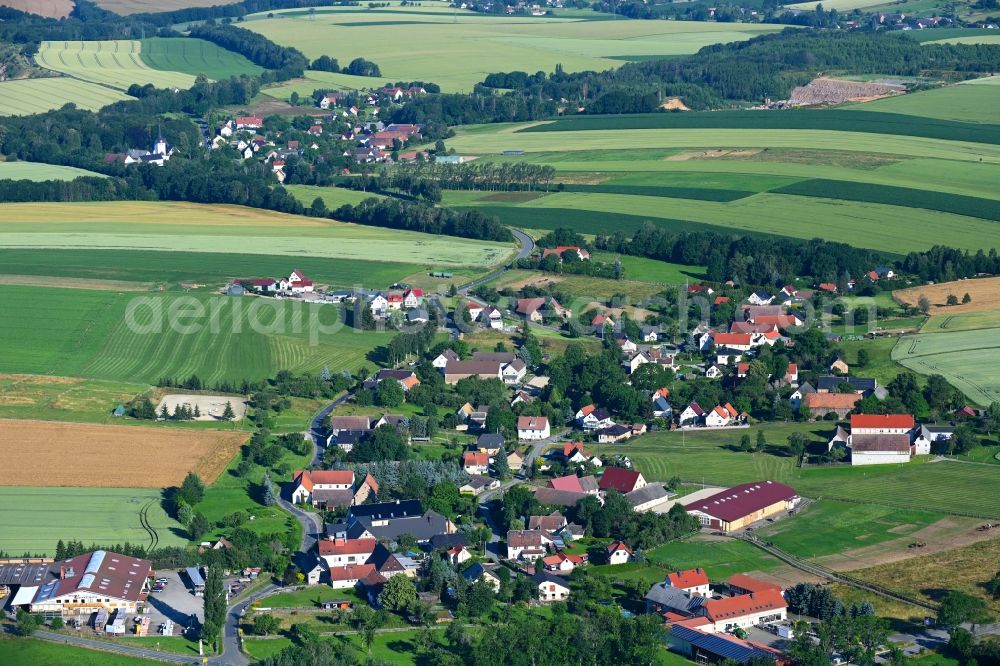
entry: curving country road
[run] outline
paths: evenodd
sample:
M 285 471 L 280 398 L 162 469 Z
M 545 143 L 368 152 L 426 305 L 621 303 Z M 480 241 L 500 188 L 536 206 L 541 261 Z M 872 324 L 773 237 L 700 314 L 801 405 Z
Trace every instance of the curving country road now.
M 527 258 L 535 250 L 535 243 L 532 238 L 523 232 L 513 228 L 509 229 L 520 247 L 517 255 L 510 263 L 487 275 L 479 278 L 458 288 L 459 293 L 464 294 L 480 285 L 495 279 L 510 269 L 514 262 L 520 259 Z

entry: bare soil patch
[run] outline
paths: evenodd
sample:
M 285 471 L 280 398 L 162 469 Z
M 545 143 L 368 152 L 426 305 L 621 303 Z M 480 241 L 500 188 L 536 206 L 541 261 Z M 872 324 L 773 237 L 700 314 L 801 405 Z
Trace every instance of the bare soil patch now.
M 803 86 L 799 86 L 793 89 L 789 101 L 791 105 L 796 106 L 823 104 L 837 104 L 851 101 L 856 102 L 870 101 L 892 95 L 905 93 L 905 86 L 889 83 L 859 82 L 820 77 Z
M 718 149 L 709 149 L 711 150 L 693 151 L 684 151 L 664 158 L 665 161 L 684 161 L 702 159 L 713 159 L 728 158 L 732 159 L 747 158 L 759 153 L 762 149 L 732 149 L 728 150 Z
M 46 276 L 16 275 L 0 275 L 0 285 L 12 285 L 38 287 L 51 287 L 109 291 L 152 291 L 156 286 L 152 283 L 112 280 Z
M 73 9 L 75 4 L 73 0 L 0 0 L 0 6 L 5 6 L 22 11 L 49 18 L 53 18 L 57 19 L 66 17 Z
M 225 422 L 223 415 L 227 403 L 230 405 L 235 416 L 232 420 L 238 421 L 244 418 L 247 408 L 247 404 L 245 398 L 238 396 L 225 396 L 190 394 L 169 394 L 163 396 L 156 407 L 158 415 L 165 405 L 169 413 L 173 414 L 178 406 L 183 405 L 193 412 L 196 405 L 201 415 L 193 420 L 206 421 Z
M 4 486 L 17 486 L 42 482 L 51 486 L 162 488 L 180 484 L 188 471 L 196 471 L 208 485 L 216 480 L 248 437 L 247 433 L 199 430 L 84 424 L 23 420 L 0 420 L 0 482 Z
M 680 98 L 672 98 L 665 101 L 659 105 L 659 108 L 672 111 L 676 110 L 685 111 L 690 111 L 690 108 L 686 106 Z
M 989 277 L 948 282 L 931 285 L 926 285 L 893 291 L 892 296 L 897 302 L 916 307 L 921 295 L 926 296 L 931 304 L 931 314 L 952 314 L 990 310 L 1000 308 L 1000 277 Z M 972 299 L 970 303 L 951 306 L 946 305 L 948 295 L 955 295 L 960 301 L 966 292 Z

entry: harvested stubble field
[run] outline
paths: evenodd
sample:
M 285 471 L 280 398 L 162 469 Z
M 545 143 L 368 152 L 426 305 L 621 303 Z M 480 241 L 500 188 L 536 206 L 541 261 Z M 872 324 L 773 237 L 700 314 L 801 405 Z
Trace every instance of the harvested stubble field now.
M 0 458 L 5 462 L 0 468 L 0 486 L 22 485 L 26 480 L 38 478 L 39 470 L 43 470 L 46 483 L 51 486 L 162 488 L 180 484 L 189 471 L 196 471 L 206 483 L 211 484 L 220 475 L 247 437 L 246 433 L 199 430 L 174 431 L 169 429 L 0 419 Z
M 994 598 L 981 586 L 996 574 L 1000 560 L 1000 539 L 993 539 L 951 550 L 944 554 L 931 554 L 851 572 L 853 576 L 882 585 L 933 603 L 939 602 L 942 594 L 948 590 L 958 589 L 983 599 L 994 616 L 1000 614 L 1000 600 Z
M 937 284 L 925 285 L 894 291 L 893 298 L 900 303 L 916 306 L 921 296 L 926 296 L 931 303 L 931 315 L 951 315 L 1000 309 L 1000 277 L 983 278 L 945 282 Z M 951 306 L 946 305 L 948 295 L 955 295 L 960 301 L 967 292 L 972 299 L 970 303 Z
M 1 0 L 0 6 L 4 6 L 50 18 L 64 18 L 74 9 L 74 0 Z

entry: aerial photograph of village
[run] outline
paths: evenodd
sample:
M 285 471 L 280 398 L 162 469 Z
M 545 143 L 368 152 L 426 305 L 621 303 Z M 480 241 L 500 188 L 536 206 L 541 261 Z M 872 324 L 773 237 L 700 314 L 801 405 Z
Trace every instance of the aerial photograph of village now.
M 0 666 L 46 666 L 1000 666 L 1000 1 L 972 0 L 0 0 Z

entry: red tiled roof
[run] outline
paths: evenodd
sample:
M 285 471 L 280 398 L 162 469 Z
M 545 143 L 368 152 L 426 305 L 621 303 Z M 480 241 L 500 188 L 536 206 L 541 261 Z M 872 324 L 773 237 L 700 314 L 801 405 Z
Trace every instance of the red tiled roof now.
M 557 490 L 580 493 L 584 492 L 578 476 L 574 475 L 552 478 L 547 485 L 551 488 Z
M 688 589 L 709 584 L 709 580 L 704 569 L 699 568 L 675 572 L 668 574 L 667 579 L 671 586 L 680 589 Z
M 546 298 L 538 297 L 536 298 L 528 298 L 518 299 L 516 305 L 516 312 L 520 314 L 528 315 L 544 307 Z
M 862 394 L 854 393 L 845 394 L 837 393 L 809 393 L 804 398 L 804 403 L 806 407 L 813 410 L 820 409 L 836 410 L 839 409 L 852 409 L 857 402 L 862 398 Z
M 760 592 L 766 590 L 774 590 L 781 591 L 780 585 L 751 577 L 741 573 L 735 573 L 727 581 L 729 585 L 751 592 Z
M 376 539 L 340 539 L 334 540 L 324 539 L 317 542 L 317 548 L 320 556 L 335 555 L 349 555 L 370 553 L 374 551 L 377 543 Z
M 617 467 L 607 467 L 600 480 L 599 487 L 603 490 L 613 489 L 624 494 L 633 491 L 640 476 L 640 472 L 633 470 L 628 470 Z
M 586 455 L 584 449 L 584 444 L 581 442 L 571 442 L 563 445 L 562 452 L 563 457 L 568 458 L 572 456 L 575 451 L 579 451 L 581 454 Z
M 850 424 L 852 429 L 859 428 L 911 429 L 915 426 L 914 416 L 908 414 L 888 414 L 884 415 L 872 414 L 856 414 L 851 416 L 851 420 Z
M 463 455 L 463 466 L 485 466 L 489 464 L 489 454 L 482 452 L 465 452 Z
M 363 564 L 359 565 L 350 565 L 330 567 L 329 572 L 331 581 L 362 580 L 376 570 L 375 564 Z
M 706 601 L 703 605 L 707 617 L 716 622 L 725 619 L 729 619 L 771 610 L 779 610 L 788 606 L 778 590 L 769 589 L 758 592 L 727 598 Z
M 719 346 L 736 345 L 751 345 L 751 334 L 729 333 L 716 333 L 713 339 L 715 345 Z
M 353 485 L 354 481 L 354 473 L 350 470 L 299 470 L 294 473 L 293 478 L 297 483 L 311 492 L 315 484 Z
M 611 554 L 619 550 L 623 550 L 632 555 L 632 549 L 628 545 L 621 541 L 615 541 L 607 546 L 606 551 Z
M 549 425 L 547 417 L 539 416 L 519 416 L 517 423 L 517 430 L 542 430 Z
M 790 486 L 771 481 L 762 481 L 738 485 L 704 499 L 684 506 L 689 511 L 698 511 L 727 522 L 731 522 L 781 501 L 788 501 L 798 496 Z

